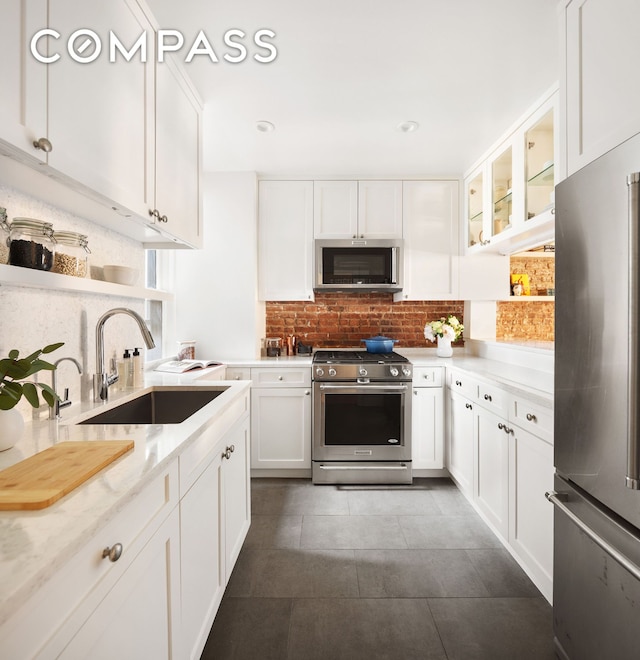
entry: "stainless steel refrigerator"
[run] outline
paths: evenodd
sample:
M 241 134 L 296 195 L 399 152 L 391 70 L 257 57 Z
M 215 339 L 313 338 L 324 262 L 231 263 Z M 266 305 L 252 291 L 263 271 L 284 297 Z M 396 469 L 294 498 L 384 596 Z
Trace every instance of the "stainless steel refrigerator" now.
M 556 187 L 555 410 L 555 492 L 547 495 L 554 505 L 554 634 L 558 657 L 574 660 L 640 659 L 640 488 L 638 400 L 639 392 L 638 293 L 640 133 L 568 178 Z

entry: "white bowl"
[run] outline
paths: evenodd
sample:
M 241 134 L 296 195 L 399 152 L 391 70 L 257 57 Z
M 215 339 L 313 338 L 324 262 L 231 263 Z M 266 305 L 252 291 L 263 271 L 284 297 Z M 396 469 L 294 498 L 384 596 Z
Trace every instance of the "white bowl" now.
M 126 285 L 132 285 L 136 283 L 139 273 L 138 269 L 130 267 L 118 265 L 103 265 L 103 271 L 105 280 L 109 282 Z

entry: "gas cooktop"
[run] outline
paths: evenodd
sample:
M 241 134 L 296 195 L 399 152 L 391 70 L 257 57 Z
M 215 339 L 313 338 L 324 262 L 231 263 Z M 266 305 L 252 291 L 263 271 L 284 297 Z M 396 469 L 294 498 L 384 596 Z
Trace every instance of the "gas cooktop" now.
M 333 350 L 329 349 L 316 351 L 313 358 L 313 363 L 334 364 L 350 364 L 373 363 L 383 364 L 392 363 L 407 363 L 408 359 L 401 355 L 395 352 L 385 353 L 374 353 L 363 350 Z

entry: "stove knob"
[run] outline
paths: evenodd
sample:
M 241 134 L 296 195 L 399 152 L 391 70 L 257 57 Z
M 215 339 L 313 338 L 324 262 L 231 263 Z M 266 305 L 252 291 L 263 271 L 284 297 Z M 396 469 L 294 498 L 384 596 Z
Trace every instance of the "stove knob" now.
M 317 367 L 316 370 L 316 375 L 322 377 L 324 374 L 324 369 L 320 368 L 322 367 Z
M 330 368 L 328 372 L 329 374 L 329 376 L 336 376 L 336 369 L 332 367 L 333 368 Z
M 360 367 L 359 371 L 359 375 L 363 377 L 368 375 L 366 374 L 368 373 L 367 371 L 364 367 Z
M 412 376 L 411 375 L 411 369 L 408 367 L 403 367 L 402 370 L 403 375 L 406 377 Z
M 390 372 L 391 376 L 396 377 L 398 376 L 399 372 L 397 368 L 392 366 L 391 368 L 390 366 Z

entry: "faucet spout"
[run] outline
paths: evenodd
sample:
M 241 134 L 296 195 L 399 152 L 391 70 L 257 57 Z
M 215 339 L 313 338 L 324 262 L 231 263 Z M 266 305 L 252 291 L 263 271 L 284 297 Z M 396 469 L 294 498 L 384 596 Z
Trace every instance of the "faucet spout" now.
M 51 372 L 52 388 L 57 396 L 57 366 L 64 361 L 69 361 L 75 364 L 80 375 L 83 373 L 81 364 L 75 358 L 69 357 L 63 357 L 54 362 L 55 369 Z M 65 388 L 65 397 L 63 401 L 58 397 L 55 401 L 54 406 L 49 408 L 49 419 L 56 419 L 60 418 L 60 409 L 67 406 L 71 405 L 71 401 L 68 397 L 68 388 Z
M 121 307 L 112 309 L 104 313 L 98 320 L 96 327 L 96 372 L 93 379 L 94 401 L 108 401 L 108 389 L 110 385 L 117 381 L 117 374 L 108 374 L 105 366 L 104 347 L 104 325 L 108 319 L 117 314 L 124 314 L 129 316 L 135 320 L 138 325 L 143 339 L 147 348 L 151 349 L 155 347 L 155 343 L 151 334 L 144 320 L 138 313 L 133 310 Z

